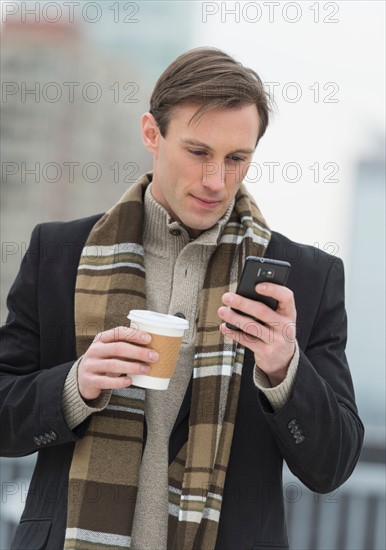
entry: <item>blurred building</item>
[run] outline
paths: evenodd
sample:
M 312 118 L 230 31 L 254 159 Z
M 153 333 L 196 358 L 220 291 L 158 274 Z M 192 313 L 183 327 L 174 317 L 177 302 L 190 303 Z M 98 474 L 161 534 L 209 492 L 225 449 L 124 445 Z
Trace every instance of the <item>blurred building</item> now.
M 385 446 L 385 390 L 386 384 L 385 371 L 385 206 L 385 135 L 368 139 L 372 147 L 358 162 L 352 202 L 351 245 L 350 262 L 347 268 L 347 305 L 350 323 L 348 350 L 349 361 L 356 380 L 358 406 L 368 426 L 367 444 L 375 447 L 377 438 Z
M 3 27 L 2 50 L 2 63 L 3 97 L 1 126 L 2 148 L 2 171 L 1 192 L 2 206 L 1 227 L 3 246 L 2 268 L 3 290 L 7 291 L 16 273 L 27 244 L 32 227 L 38 222 L 56 219 L 72 219 L 97 212 L 102 212 L 116 201 L 136 178 L 151 167 L 150 159 L 140 141 L 140 116 L 147 108 L 150 85 L 145 75 L 139 73 L 128 58 L 112 57 L 85 41 L 81 26 L 17 23 L 8 23 Z M 4 321 L 5 313 L 3 293 L 1 315 Z

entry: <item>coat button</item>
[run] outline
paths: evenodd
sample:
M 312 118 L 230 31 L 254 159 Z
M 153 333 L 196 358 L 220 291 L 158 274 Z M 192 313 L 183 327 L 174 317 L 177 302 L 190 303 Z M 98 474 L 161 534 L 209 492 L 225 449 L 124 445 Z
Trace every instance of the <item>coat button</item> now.
M 41 441 L 40 441 L 39 437 L 35 436 L 33 437 L 33 441 L 36 445 L 40 446 L 41 445 Z
M 180 318 L 184 319 L 186 318 L 184 314 L 182 312 L 179 312 L 175 313 L 175 316 Z
M 296 423 L 297 425 L 297 421 L 296 419 L 292 419 L 288 424 L 288 429 L 291 429 Z
M 44 446 L 48 442 L 45 436 L 43 435 L 39 435 L 39 438 L 42 444 L 43 442 Z
M 305 436 L 303 435 L 298 436 L 300 437 L 295 438 L 295 444 L 300 444 L 305 440 Z
M 50 442 L 51 444 L 52 440 L 50 433 L 46 433 L 48 432 L 44 433 L 44 436 L 49 444 Z
M 293 434 L 300 430 L 300 426 L 298 424 L 294 424 L 290 430 L 291 433 Z
M 56 441 L 57 437 L 57 433 L 54 431 L 50 431 L 49 434 L 51 438 L 52 441 Z
M 301 429 L 298 430 L 293 433 L 293 436 L 295 439 L 298 438 L 303 435 L 303 433 Z

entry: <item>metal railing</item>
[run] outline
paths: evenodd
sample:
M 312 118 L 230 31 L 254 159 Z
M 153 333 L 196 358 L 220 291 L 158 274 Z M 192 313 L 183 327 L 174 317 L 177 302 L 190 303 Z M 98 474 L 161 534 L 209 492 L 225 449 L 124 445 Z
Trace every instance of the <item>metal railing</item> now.
M 302 485 L 285 467 L 284 474 L 284 491 L 288 532 L 291 548 L 295 550 L 385 550 L 386 546 L 385 527 L 386 507 L 385 500 L 385 464 L 378 463 L 359 462 L 350 479 L 342 486 L 334 492 L 327 494 L 314 493 Z

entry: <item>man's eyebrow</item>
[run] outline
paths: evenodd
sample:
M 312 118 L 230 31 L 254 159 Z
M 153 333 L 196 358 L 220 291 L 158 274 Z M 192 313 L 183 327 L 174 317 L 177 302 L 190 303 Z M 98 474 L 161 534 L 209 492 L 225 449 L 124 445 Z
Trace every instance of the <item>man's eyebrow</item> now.
M 213 153 L 213 149 L 207 144 L 198 140 L 196 140 L 188 138 L 182 138 L 182 142 L 188 145 L 203 147 L 204 148 Z M 245 148 L 239 148 L 227 154 L 231 154 L 236 153 L 253 154 L 255 151 L 255 149 Z

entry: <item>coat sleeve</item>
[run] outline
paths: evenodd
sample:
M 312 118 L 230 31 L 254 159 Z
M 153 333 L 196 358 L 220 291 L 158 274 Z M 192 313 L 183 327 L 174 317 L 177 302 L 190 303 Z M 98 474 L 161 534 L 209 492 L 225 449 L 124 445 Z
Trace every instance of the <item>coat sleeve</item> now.
M 357 462 L 362 446 L 364 429 L 357 412 L 352 381 L 345 354 L 347 334 L 347 322 L 344 301 L 344 274 L 342 260 L 335 259 L 331 263 L 326 276 L 324 287 L 313 325 L 305 349 L 300 351 L 299 365 L 291 398 L 284 407 L 274 413 L 266 397 L 260 394 L 260 401 L 268 421 L 273 429 L 282 454 L 292 472 L 311 490 L 323 493 L 332 491 L 341 485 L 351 474 Z
M 61 405 L 63 386 L 68 373 L 75 359 L 44 369 L 41 364 L 41 350 L 44 343 L 44 336 L 40 325 L 38 295 L 39 275 L 40 225 L 33 231 L 29 248 L 22 262 L 20 270 L 10 291 L 7 302 L 9 312 L 6 323 L 0 328 L 0 417 L 2 432 L 0 451 L 2 456 L 23 456 L 45 448 L 75 441 L 82 433 L 84 427 L 79 427 L 78 432 L 70 430 L 65 421 Z

